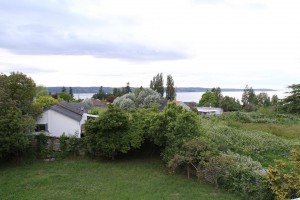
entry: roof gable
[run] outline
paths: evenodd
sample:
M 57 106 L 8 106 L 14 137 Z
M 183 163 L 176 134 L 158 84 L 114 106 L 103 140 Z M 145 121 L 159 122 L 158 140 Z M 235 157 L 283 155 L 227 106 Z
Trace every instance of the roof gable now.
M 82 118 L 83 113 L 87 113 L 88 110 L 84 103 L 78 102 L 80 103 L 74 102 L 70 103 L 66 102 L 60 102 L 50 107 L 50 110 L 53 110 L 57 112 L 73 119 L 79 122 Z

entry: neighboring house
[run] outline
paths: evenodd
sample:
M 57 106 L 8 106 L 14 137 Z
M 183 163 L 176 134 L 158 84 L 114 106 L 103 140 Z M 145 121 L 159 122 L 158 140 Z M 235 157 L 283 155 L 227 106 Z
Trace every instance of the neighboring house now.
M 191 109 L 188 105 L 181 101 L 176 101 L 176 104 L 181 106 L 187 110 L 191 110 Z
M 88 117 L 98 117 L 94 115 L 87 114 L 88 108 L 85 103 L 74 103 L 60 102 L 52 106 L 44 111 L 36 122 L 36 132 L 40 132 L 44 131 L 50 134 L 48 136 L 56 137 L 60 137 L 64 132 L 66 135 L 70 134 L 72 135 L 77 134 L 77 137 L 82 137 L 84 133 L 83 125 L 86 121 Z
M 200 114 L 209 115 L 219 115 L 223 114 L 223 110 L 222 108 L 208 107 L 197 107 L 197 109 Z

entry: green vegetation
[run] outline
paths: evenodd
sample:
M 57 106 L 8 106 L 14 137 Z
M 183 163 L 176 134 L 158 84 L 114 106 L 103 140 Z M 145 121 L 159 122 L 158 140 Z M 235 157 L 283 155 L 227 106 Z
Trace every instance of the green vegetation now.
M 238 194 L 247 199 L 283 199 L 297 197 L 300 193 L 299 179 L 300 137 L 299 133 L 300 119 L 297 114 L 299 105 L 298 97 L 299 92 L 298 85 L 291 85 L 292 95 L 281 101 L 274 95 L 271 100 L 266 93 L 255 94 L 253 89 L 246 86 L 242 100 L 242 111 L 227 113 L 220 116 L 200 116 L 178 105 L 174 101 L 165 106 L 163 110 L 157 109 L 162 97 L 158 92 L 151 89 L 139 87 L 133 94 L 128 84 L 122 91 L 124 95 L 115 99 L 113 104 L 104 110 L 92 110 L 91 112 L 100 116 L 89 120 L 85 125 L 85 137 L 80 139 L 75 136 L 67 136 L 63 134 L 60 138 L 60 152 L 53 151 L 53 142 L 49 141 L 45 134 L 33 136 L 34 119 L 41 110 L 50 106 L 62 98 L 67 101 L 72 100 L 72 87 L 68 94 L 64 86 L 57 100 L 49 96 L 42 96 L 46 93 L 42 87 L 36 88 L 35 83 L 25 75 L 20 73 L 13 73 L 9 76 L 0 74 L 0 83 L 4 86 L 0 88 L 0 158 L 1 162 L 14 158 L 28 157 L 33 159 L 77 157 L 85 152 L 92 157 L 99 158 L 121 159 L 121 161 L 96 163 L 85 160 L 63 161 L 48 163 L 34 163 L 33 166 L 37 165 L 48 170 L 37 173 L 37 179 L 25 177 L 24 186 L 18 184 L 7 191 L 14 189 L 25 193 L 12 192 L 11 195 L 38 195 L 23 198 L 39 197 L 40 193 L 29 193 L 40 187 L 45 186 L 40 190 L 46 190 L 65 198 L 79 191 L 87 195 L 95 193 L 106 198 L 128 198 L 133 194 L 143 198 L 161 198 L 172 199 L 185 198 L 192 199 L 198 192 L 193 190 L 192 185 L 197 183 L 200 187 L 203 180 L 214 185 L 216 193 L 221 188 Z M 168 188 L 170 184 L 163 186 L 169 181 L 153 181 L 149 176 L 150 172 L 143 171 L 144 175 L 138 175 L 139 167 L 152 166 L 152 160 L 147 159 L 143 160 L 144 165 L 140 166 L 139 161 L 134 167 L 128 168 L 121 165 L 131 162 L 135 155 L 142 156 L 145 149 L 149 152 L 159 153 L 163 162 L 172 173 L 186 173 L 188 178 L 194 177 L 189 183 L 192 188 L 175 190 Z M 223 97 L 219 87 L 205 93 L 199 103 L 201 105 L 226 106 L 227 111 L 240 110 L 239 102 L 231 98 Z M 120 165 L 126 170 L 115 176 L 113 171 L 106 171 L 106 175 L 100 173 L 97 180 L 85 173 L 92 171 L 97 178 L 97 173 L 90 168 L 85 170 L 87 163 L 104 172 L 101 166 L 109 164 L 115 167 L 105 166 L 111 170 Z M 159 86 L 155 90 L 163 89 L 162 74 L 158 74 L 151 83 L 153 87 Z M 174 85 L 172 77 L 168 76 L 167 96 L 168 100 L 175 98 L 171 90 Z M 96 189 L 107 175 L 112 176 L 115 186 L 109 183 L 104 182 L 100 191 Z M 61 165 L 78 170 L 72 174 L 65 170 L 60 171 L 56 165 Z M 148 195 L 142 187 L 149 188 L 158 191 L 157 196 L 154 191 Z M 7 172 L 0 175 L 4 177 L 2 185 L 9 183 L 6 177 Z M 98 97 L 106 95 L 100 87 Z M 133 190 L 126 188 L 123 184 L 138 188 Z M 102 188 L 108 186 L 109 192 Z M 120 192 L 112 194 L 117 188 Z M 83 172 L 76 167 L 84 168 Z M 45 175 L 46 179 L 38 180 Z M 82 176 L 89 177 L 86 181 Z M 79 174 L 80 180 L 74 174 Z M 211 196 L 202 197 L 211 199 Z M 97 186 L 91 188 L 93 184 Z
M 11 166 L 7 165 L 0 168 L 0 195 L 2 200 L 33 199 L 112 199 L 110 200 L 119 199 L 171 199 L 220 200 L 241 199 L 235 195 L 220 191 L 216 194 L 213 187 L 196 180 L 188 180 L 185 176 L 179 175 L 170 175 L 161 161 L 155 158 L 139 159 L 132 158 L 113 162 L 109 161 L 95 161 L 84 159 L 66 160 L 50 162 L 36 162 L 29 165 Z

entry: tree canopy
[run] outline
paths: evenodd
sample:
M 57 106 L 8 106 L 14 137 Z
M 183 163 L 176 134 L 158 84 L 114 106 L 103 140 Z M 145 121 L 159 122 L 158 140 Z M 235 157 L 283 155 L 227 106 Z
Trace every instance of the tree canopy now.
M 35 122 L 33 116 L 36 115 L 35 110 L 33 106 L 33 101 L 36 94 L 36 86 L 33 80 L 25 75 L 21 73 L 16 73 L 12 72 L 9 76 L 2 74 L 0 76 L 0 86 L 1 84 L 0 93 L 0 159 L 5 159 L 14 156 L 19 156 L 27 147 L 29 143 L 29 134 L 31 134 L 34 129 Z

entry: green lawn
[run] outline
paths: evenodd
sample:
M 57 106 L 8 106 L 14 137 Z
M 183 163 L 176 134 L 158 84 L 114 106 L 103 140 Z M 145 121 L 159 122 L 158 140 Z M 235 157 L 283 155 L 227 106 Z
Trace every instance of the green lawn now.
M 87 159 L 67 160 L 48 162 L 39 161 L 31 164 L 16 166 L 0 166 L 0 199 L 3 200 L 7 199 L 11 200 L 16 199 L 65 199 L 101 199 L 105 200 L 126 199 L 130 200 L 135 199 L 185 199 L 189 200 L 194 199 L 200 200 L 204 199 L 211 200 L 218 199 L 222 200 L 233 199 L 241 199 L 235 195 L 224 192 L 215 193 L 213 187 L 205 183 L 195 180 L 188 180 L 184 175 L 171 175 L 157 157 L 152 159 L 136 159 L 117 161 L 95 161 Z

